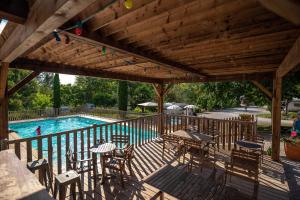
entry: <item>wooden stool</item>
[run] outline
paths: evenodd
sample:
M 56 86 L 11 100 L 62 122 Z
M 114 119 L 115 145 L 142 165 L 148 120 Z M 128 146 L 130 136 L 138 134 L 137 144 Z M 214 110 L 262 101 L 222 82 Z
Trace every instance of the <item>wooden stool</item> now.
M 34 174 L 37 169 L 41 175 L 42 179 L 44 182 L 45 186 L 48 192 L 50 187 L 50 189 L 53 194 L 52 179 L 52 178 L 49 165 L 47 160 L 45 159 L 40 159 L 38 160 L 37 160 L 30 162 L 27 163 L 27 168 Z M 49 179 L 49 187 L 48 185 L 48 181 Z M 42 182 L 40 183 L 43 184 Z M 48 176 L 48 180 L 47 179 Z
M 57 189 L 59 189 L 59 200 L 64 200 L 66 196 L 66 192 L 68 185 L 71 185 L 70 192 L 72 193 L 73 197 L 73 199 L 76 199 L 76 183 L 77 183 L 79 194 L 80 199 L 83 199 L 83 192 L 81 187 L 81 183 L 79 174 L 76 171 L 72 170 L 71 170 L 64 173 L 57 175 L 55 179 L 54 192 L 54 197 L 56 200 L 57 193 Z

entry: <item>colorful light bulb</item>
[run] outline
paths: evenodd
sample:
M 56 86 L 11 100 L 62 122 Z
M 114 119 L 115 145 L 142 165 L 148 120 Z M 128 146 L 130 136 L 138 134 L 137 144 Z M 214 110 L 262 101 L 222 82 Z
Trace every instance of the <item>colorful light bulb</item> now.
M 57 31 L 54 31 L 52 32 L 54 37 L 55 37 L 56 41 L 59 42 L 61 41 L 61 37 L 60 39 L 59 35 Z
M 82 34 L 82 23 L 80 20 L 79 23 L 78 21 L 76 25 L 78 26 L 74 29 L 75 34 L 79 36 Z
M 131 9 L 133 6 L 133 1 L 131 0 L 126 0 L 124 1 L 124 5 L 127 9 Z

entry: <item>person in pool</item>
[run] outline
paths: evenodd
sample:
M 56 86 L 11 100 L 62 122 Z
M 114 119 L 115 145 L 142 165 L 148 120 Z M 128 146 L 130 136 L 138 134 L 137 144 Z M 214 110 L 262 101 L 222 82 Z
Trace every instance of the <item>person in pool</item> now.
M 38 128 L 36 130 L 37 135 L 40 136 L 41 134 L 41 126 L 38 126 Z
M 299 133 L 300 135 L 300 111 L 296 114 L 298 114 L 297 119 L 294 120 L 293 127 L 292 131 L 296 131 L 298 135 Z

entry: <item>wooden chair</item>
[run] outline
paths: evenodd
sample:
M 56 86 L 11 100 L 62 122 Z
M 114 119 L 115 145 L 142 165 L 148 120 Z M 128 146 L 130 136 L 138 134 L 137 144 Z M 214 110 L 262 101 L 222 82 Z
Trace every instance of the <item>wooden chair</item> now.
M 260 147 L 262 148 L 256 149 L 251 150 L 251 152 L 257 153 L 259 154 L 261 159 L 259 160 L 261 160 L 260 164 L 263 163 L 264 147 L 264 138 L 261 136 L 257 135 L 253 136 L 252 135 L 248 135 L 243 139 L 250 141 L 252 141 L 262 146 Z
M 231 155 L 231 156 L 229 161 L 225 161 L 225 166 L 226 172 L 230 177 L 230 181 L 231 179 L 231 175 L 234 175 L 254 182 L 254 194 L 257 194 L 258 192 L 259 183 L 258 179 L 259 171 L 259 154 L 251 152 L 245 152 L 247 151 L 233 149 Z
M 134 146 L 132 145 L 128 145 L 124 150 L 124 156 L 122 157 L 113 156 L 111 157 L 105 157 L 104 160 L 104 171 L 105 169 L 105 168 L 117 171 L 120 173 L 120 178 L 122 187 L 124 188 L 124 181 L 123 177 L 126 172 L 125 169 L 125 164 L 127 160 L 131 160 L 133 154 L 134 148 Z M 129 167 L 131 168 L 131 166 Z M 131 169 L 129 170 L 131 171 Z
M 118 135 L 112 134 L 111 137 L 111 142 L 115 144 L 117 147 L 115 151 L 114 152 L 114 156 L 123 157 L 124 155 L 124 150 L 130 143 L 130 139 L 128 135 Z M 119 146 L 121 147 L 118 147 Z
M 184 143 L 185 150 L 184 155 L 187 153 L 190 154 L 190 161 L 188 164 L 188 168 L 187 166 L 188 171 L 192 171 L 193 166 L 196 164 L 196 160 L 198 162 L 198 166 L 201 168 L 201 172 L 202 170 L 203 165 L 207 163 L 211 163 L 212 160 L 214 162 L 213 167 L 215 167 L 215 157 L 210 157 L 210 144 L 208 143 L 205 144 L 200 141 L 189 140 L 185 140 Z
M 87 155 L 87 151 L 81 152 L 73 152 L 70 147 L 66 154 L 67 170 L 73 170 L 80 174 L 93 170 L 93 158 L 91 157 L 89 157 L 85 159 L 78 159 L 81 154 L 82 153 L 86 155 Z
M 165 134 L 161 137 L 163 138 L 163 145 L 162 154 L 162 158 L 164 158 L 165 149 L 167 149 L 170 153 L 170 150 L 176 150 L 175 155 L 180 157 L 184 152 L 184 149 L 182 149 L 183 142 L 178 137 L 167 134 Z

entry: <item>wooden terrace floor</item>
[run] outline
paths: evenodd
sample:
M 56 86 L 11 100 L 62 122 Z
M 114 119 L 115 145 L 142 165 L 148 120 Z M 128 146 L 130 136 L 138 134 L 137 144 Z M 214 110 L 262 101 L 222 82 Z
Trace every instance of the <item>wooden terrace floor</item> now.
M 189 199 L 183 192 L 187 194 L 197 188 L 203 179 L 198 179 L 197 183 L 192 181 L 190 176 L 186 172 L 186 166 L 179 162 L 174 156 L 174 152 L 170 152 L 166 151 L 164 158 L 162 158 L 162 144 L 154 142 L 151 142 L 135 149 L 135 157 L 132 162 L 133 174 L 132 176 L 125 176 L 125 190 L 121 186 L 119 176 L 109 179 L 102 185 L 99 183 L 94 191 L 93 180 L 90 178 L 92 174 L 86 173 L 80 177 L 84 186 L 85 199 L 149 199 L 162 189 L 171 193 L 165 195 L 165 199 Z M 285 174 L 282 164 L 271 161 L 268 156 L 264 156 L 264 162 L 261 168 L 261 172 L 259 176 L 259 182 L 258 199 L 277 200 L 289 199 L 289 188 L 288 184 L 285 180 Z M 253 193 L 253 183 L 240 178 L 232 176 L 231 183 L 227 178 L 227 184 L 239 189 L 242 192 L 251 196 Z M 228 153 L 219 151 L 217 157 L 218 173 L 224 171 L 223 162 Z M 199 169 L 194 169 L 192 174 L 206 178 L 211 173 L 212 169 L 204 169 L 201 173 Z M 180 180 L 188 180 L 183 183 L 181 182 L 182 187 L 178 187 L 174 189 L 177 184 L 173 181 L 179 176 L 184 177 Z M 25 152 L 25 146 L 21 146 L 21 153 Z M 129 174 L 128 168 L 126 168 L 127 174 Z M 68 195 L 68 199 L 72 199 L 72 197 Z
M 171 195 L 166 194 L 164 199 L 178 199 L 174 197 L 180 196 L 182 199 L 189 199 L 182 191 L 187 194 L 194 190 L 197 190 L 197 184 L 190 179 L 184 179 L 188 181 L 183 184 L 186 189 L 182 190 L 180 194 L 178 192 L 180 188 L 175 189 L 174 180 L 179 176 L 186 174 L 185 165 L 178 163 L 173 152 L 166 152 L 164 159 L 163 160 L 161 155 L 162 149 L 162 145 L 158 143 L 152 142 L 135 149 L 135 158 L 132 166 L 134 171 L 133 176 L 127 176 L 125 183 L 125 189 L 122 188 L 118 176 L 107 180 L 104 185 L 98 184 L 96 190 L 95 197 L 93 193 L 93 182 L 89 177 L 88 173 L 81 177 L 84 184 L 87 199 L 92 199 L 91 196 L 95 199 L 149 199 L 157 193 L 161 189 L 170 189 L 166 191 L 175 191 L 169 194 Z M 272 162 L 266 155 L 259 178 L 260 183 L 258 193 L 258 199 L 268 199 L 272 200 L 289 199 L 289 192 L 288 185 L 285 180 L 284 170 L 281 164 Z M 227 184 L 237 188 L 241 191 L 251 196 L 253 192 L 253 183 L 237 177 L 232 177 L 231 183 L 227 179 Z M 212 170 L 210 169 L 206 169 L 201 173 L 199 169 L 193 170 L 193 174 L 199 175 L 203 177 L 208 177 Z M 223 169 L 222 166 L 222 162 L 218 162 L 218 170 L 220 173 Z M 218 157 L 220 160 L 224 158 L 224 153 L 220 153 Z M 129 174 L 129 170 L 127 168 L 127 174 Z M 154 179 L 152 174 L 156 174 Z

